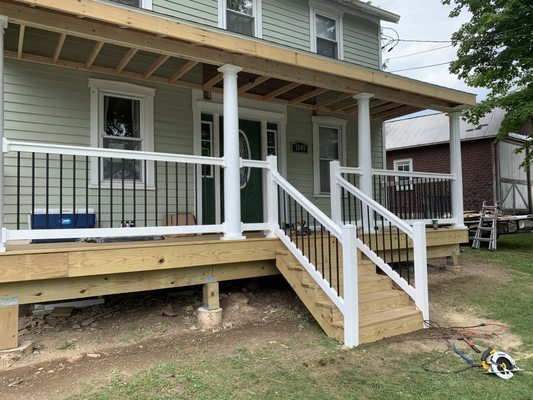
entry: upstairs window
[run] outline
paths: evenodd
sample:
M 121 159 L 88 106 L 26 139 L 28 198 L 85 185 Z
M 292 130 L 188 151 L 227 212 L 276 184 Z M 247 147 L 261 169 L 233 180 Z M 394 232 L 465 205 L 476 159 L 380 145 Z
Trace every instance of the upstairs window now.
M 413 163 L 412 159 L 404 159 L 402 160 L 394 160 L 394 170 L 401 172 L 413 172 Z M 412 190 L 412 178 L 407 176 L 396 177 L 396 190 Z
M 219 8 L 220 12 L 220 27 L 221 27 L 233 32 L 249 36 L 254 36 L 261 37 L 260 26 L 260 18 L 261 0 L 219 0 L 220 4 Z
M 330 12 L 324 12 L 320 9 L 315 9 L 311 6 L 311 51 L 312 51 L 322 56 L 339 59 L 343 59 L 342 28 L 342 15 L 337 15 Z
M 111 1 L 122 4 L 134 7 L 152 10 L 152 0 L 111 0 Z

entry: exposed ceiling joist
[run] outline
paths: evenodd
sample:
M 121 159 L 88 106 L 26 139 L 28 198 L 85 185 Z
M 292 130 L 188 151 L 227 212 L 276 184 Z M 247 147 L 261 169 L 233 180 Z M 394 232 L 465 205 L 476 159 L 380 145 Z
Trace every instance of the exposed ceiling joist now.
M 269 100 L 277 97 L 294 89 L 299 86 L 300 86 L 300 84 L 296 82 L 291 82 L 271 92 L 264 96 L 263 97 L 264 100 Z
M 169 79 L 169 83 L 173 83 L 177 81 L 185 75 L 193 68 L 199 63 L 196 61 L 188 61 L 172 75 Z
M 219 73 L 213 77 L 206 82 L 204 83 L 203 88 L 204 90 L 208 90 L 217 84 L 223 79 L 223 74 L 221 73 Z
M 239 88 L 239 94 L 242 94 L 263 83 L 270 79 L 270 77 L 266 76 L 260 76 L 249 82 L 245 84 Z
M 153 75 L 170 57 L 171 56 L 166 55 L 162 55 L 150 65 L 145 72 L 143 76 L 144 78 L 145 79 Z
M 61 33 L 59 38 L 54 52 L 53 59 L 53 63 L 56 64 L 58 60 L 64 45 L 67 36 L 65 33 Z
M 20 25 L 19 35 L 18 40 L 17 57 L 20 58 L 21 58 L 23 53 L 23 49 L 25 33 L 25 29 L 26 29 L 25 25 Z
M 101 50 L 104 45 L 104 42 L 100 41 L 95 43 L 94 47 L 86 61 L 85 66 L 88 70 L 91 67 L 99 54 Z
M 292 100 L 291 99 L 291 104 L 296 104 L 301 103 L 312 98 L 320 95 L 328 91 L 327 89 L 320 88 L 316 88 Z
M 135 48 L 130 48 L 117 66 L 115 70 L 116 73 L 119 74 L 124 70 L 127 65 L 136 54 L 139 50 Z
M 339 102 L 349 98 L 353 96 L 351 94 L 341 93 L 341 94 L 327 98 L 317 103 L 315 107 L 320 108 L 332 105 Z

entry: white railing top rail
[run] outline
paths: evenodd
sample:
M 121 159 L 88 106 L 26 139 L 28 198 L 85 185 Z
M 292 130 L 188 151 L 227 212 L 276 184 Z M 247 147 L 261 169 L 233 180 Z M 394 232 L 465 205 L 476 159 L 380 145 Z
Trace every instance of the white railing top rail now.
M 269 169 L 270 166 L 268 161 L 259 160 L 245 159 L 241 159 L 241 167 L 257 168 L 268 169 Z
M 407 235 L 412 238 L 413 230 L 411 226 L 384 207 L 377 202 L 373 199 L 365 194 L 354 186 L 341 176 L 337 176 L 337 183 L 346 190 L 353 195 L 361 200 L 369 206 L 372 210 L 386 218 L 390 221 Z
M 345 174 L 349 174 L 362 175 L 362 172 L 360 168 L 356 167 L 348 167 L 340 166 L 340 173 Z
M 400 171 L 380 169 L 373 169 L 373 175 L 388 176 L 402 177 L 421 178 L 446 179 L 444 180 L 455 180 L 455 174 L 428 173 L 430 172 L 416 172 Z
M 12 140 L 3 138 L 3 152 L 25 152 L 49 154 L 59 154 L 66 155 L 124 159 L 183 163 L 203 165 L 208 165 L 225 166 L 224 158 L 189 155 L 180 155 L 176 154 L 129 150 L 118 150 L 106 148 L 98 148 L 82 146 L 75 146 Z
M 311 214 L 318 221 L 338 239 L 342 242 L 342 229 L 336 224 L 323 212 L 288 182 L 276 171 L 271 171 L 274 182 L 283 189 Z

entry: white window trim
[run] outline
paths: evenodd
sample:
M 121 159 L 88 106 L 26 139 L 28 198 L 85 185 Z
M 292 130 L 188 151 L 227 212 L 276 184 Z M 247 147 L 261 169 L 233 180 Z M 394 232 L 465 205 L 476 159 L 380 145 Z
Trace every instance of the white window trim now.
M 141 0 L 141 7 L 144 9 L 149 10 L 153 10 L 153 7 L 152 0 Z
M 400 164 L 404 164 L 408 163 L 410 168 L 409 172 L 413 172 L 413 159 L 411 158 L 407 158 L 405 159 L 398 159 L 393 161 L 393 167 L 394 171 L 396 171 L 403 172 L 398 170 L 398 167 Z M 398 191 L 413 190 L 412 178 L 409 178 L 409 181 L 408 190 L 404 184 L 400 185 L 400 177 L 396 177 L 395 180 L 396 190 Z
M 309 1 L 310 13 L 310 46 L 311 52 L 315 53 L 317 52 L 316 39 L 316 15 L 318 14 L 335 20 L 337 24 L 336 34 L 337 34 L 338 55 L 337 59 L 344 60 L 344 48 L 343 39 L 344 35 L 343 22 L 343 12 L 336 11 L 328 6 L 315 1 Z
M 346 165 L 346 131 L 347 121 L 339 118 L 320 116 L 312 116 L 313 128 L 313 162 L 314 184 L 314 197 L 330 197 L 329 193 L 320 192 L 320 163 L 319 130 L 320 127 L 334 128 L 339 130 L 340 134 L 339 149 L 338 153 L 340 158 L 341 165 Z
M 119 81 L 112 81 L 90 78 L 88 86 L 90 87 L 91 96 L 90 103 L 90 146 L 96 148 L 101 148 L 101 132 L 99 131 L 101 124 L 102 113 L 101 109 L 103 106 L 101 99 L 106 95 L 126 97 L 140 100 L 141 129 L 140 129 L 143 146 L 142 151 L 154 151 L 154 98 L 156 89 L 146 87 Z M 99 158 L 91 157 L 90 187 L 94 188 L 98 187 L 98 166 Z M 154 168 L 153 162 L 147 162 L 147 186 L 151 189 L 155 189 Z M 103 180 L 99 183 L 101 188 L 110 188 L 110 180 Z M 125 188 L 132 189 L 134 184 L 130 181 L 125 181 Z
M 263 38 L 262 15 L 262 0 L 253 0 L 253 5 L 254 29 L 254 37 L 259 38 Z M 226 18 L 227 0 L 218 0 L 218 27 L 223 29 L 227 29 Z

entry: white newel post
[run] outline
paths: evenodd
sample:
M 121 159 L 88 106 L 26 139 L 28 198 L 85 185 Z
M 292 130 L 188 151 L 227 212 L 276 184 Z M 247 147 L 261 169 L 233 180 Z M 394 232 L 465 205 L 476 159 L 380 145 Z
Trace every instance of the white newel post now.
M 460 112 L 448 113 L 449 120 L 450 136 L 450 173 L 455 176 L 451 184 L 452 208 L 452 216 L 455 220 L 455 226 L 460 227 L 464 227 L 463 192 L 462 165 L 460 129 Z
M 4 134 L 4 32 L 8 25 L 8 20 L 7 16 L 0 16 L 0 142 L 3 148 Z M 0 150 L 0 227 L 1 231 L 0 252 L 5 252 L 6 235 L 6 231 L 4 227 L 4 151 L 2 147 Z
M 346 346 L 353 347 L 359 345 L 359 320 L 358 269 L 357 260 L 356 237 L 356 227 L 353 225 L 345 225 L 342 229 L 343 263 L 344 279 L 344 342 Z
M 266 186 L 267 196 L 267 222 L 270 228 L 266 233 L 265 231 L 267 237 L 271 238 L 276 237 L 274 230 L 279 227 L 278 220 L 278 195 L 277 186 L 273 178 L 273 172 L 277 172 L 277 165 L 278 161 L 276 156 L 267 156 L 267 161 L 269 165 L 266 176 L 267 182 Z
M 426 226 L 424 222 L 418 221 L 413 224 L 414 259 L 415 287 L 415 302 L 417 306 L 422 312 L 424 320 L 429 320 L 429 302 L 428 291 L 427 268 L 426 230 Z
M 223 101 L 224 123 L 224 157 L 225 161 L 224 180 L 224 209 L 225 213 L 224 232 L 223 239 L 230 240 L 238 240 L 246 238 L 242 235 L 241 202 L 240 191 L 240 164 L 239 141 L 238 88 L 237 74 L 243 69 L 234 65 L 226 64 L 217 70 L 223 74 Z
M 372 187 L 372 160 L 371 137 L 370 114 L 370 108 L 369 103 L 373 95 L 368 93 L 361 93 L 354 96 L 358 104 L 358 153 L 359 167 L 361 171 L 360 184 L 360 190 L 368 196 L 373 198 Z
M 340 162 L 337 160 L 330 162 L 330 191 L 331 213 L 331 218 L 337 225 L 342 226 L 342 211 L 341 213 L 342 206 L 341 191 L 340 187 L 337 183 L 337 178 L 340 174 Z

